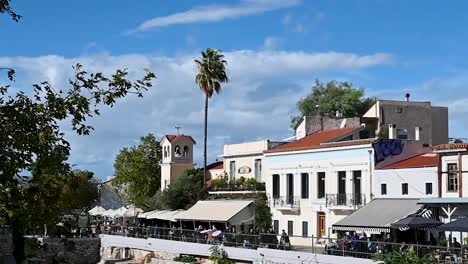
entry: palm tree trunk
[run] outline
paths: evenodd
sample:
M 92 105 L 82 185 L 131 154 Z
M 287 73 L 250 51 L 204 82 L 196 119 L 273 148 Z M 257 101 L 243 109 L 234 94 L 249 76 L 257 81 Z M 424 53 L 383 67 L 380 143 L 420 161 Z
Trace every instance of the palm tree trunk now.
M 204 126 L 204 175 L 204 183 L 203 181 L 204 186 L 206 185 L 207 177 L 207 131 L 208 113 L 208 95 L 205 95 L 205 107 Z

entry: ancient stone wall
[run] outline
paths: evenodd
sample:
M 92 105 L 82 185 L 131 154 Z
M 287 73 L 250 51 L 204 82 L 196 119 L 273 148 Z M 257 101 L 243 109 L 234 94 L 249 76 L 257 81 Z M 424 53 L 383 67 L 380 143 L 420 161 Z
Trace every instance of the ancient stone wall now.
M 52 262 L 61 263 L 98 263 L 100 260 L 100 238 L 46 238 L 42 239 L 32 238 L 28 238 L 25 242 L 25 251 L 26 263 L 54 263 Z

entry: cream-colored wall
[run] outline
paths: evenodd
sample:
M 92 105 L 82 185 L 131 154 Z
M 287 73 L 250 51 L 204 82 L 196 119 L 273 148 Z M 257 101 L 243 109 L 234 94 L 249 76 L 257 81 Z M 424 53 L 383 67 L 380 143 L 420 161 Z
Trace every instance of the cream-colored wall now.
M 161 190 L 163 190 L 177 177 L 183 175 L 185 171 L 194 167 L 193 162 L 193 142 L 189 139 L 185 137 L 181 137 L 174 141 L 172 143 L 164 137 L 160 144 L 162 145 L 163 157 L 161 167 Z M 176 146 L 180 146 L 181 153 L 181 157 L 176 157 L 175 152 Z M 187 146 L 188 148 L 187 156 L 184 156 L 184 147 Z M 167 155 L 166 157 L 165 153 L 168 149 Z
M 223 156 L 234 156 L 245 155 L 263 153 L 263 151 L 268 149 L 268 140 L 260 140 L 262 141 L 247 142 L 236 144 L 228 144 L 224 145 L 224 149 Z
M 170 184 L 171 180 L 170 178 L 171 172 L 171 168 L 169 164 L 161 164 L 161 187 L 160 187 L 162 191 L 164 191 L 166 187 Z
M 298 140 L 306 136 L 306 120 L 304 120 L 308 117 L 304 116 L 301 120 L 299 126 L 297 127 L 295 132 L 296 140 Z
M 228 175 L 230 179 L 236 179 L 241 177 L 248 178 L 255 178 L 255 160 L 258 159 L 262 159 L 264 155 L 260 154 L 256 154 L 258 155 L 243 156 L 225 157 L 224 160 L 224 170 Z M 238 171 L 240 167 L 243 167 L 246 166 L 250 168 L 252 170 L 248 173 L 240 174 Z M 231 161 L 235 161 L 236 172 L 234 176 L 231 176 L 230 165 Z M 264 180 L 261 174 L 260 181 Z M 262 172 L 263 174 L 263 163 L 262 165 Z
M 450 163 L 454 163 L 458 164 L 458 168 L 460 166 L 458 162 L 458 154 L 453 154 L 455 155 L 446 156 L 442 156 L 441 163 L 441 171 L 443 172 L 447 172 L 447 164 Z M 447 183 L 448 180 L 447 173 L 442 173 L 442 197 L 459 197 L 459 192 L 448 192 L 447 189 L 448 188 Z M 463 197 L 468 197 L 468 173 L 464 172 L 466 173 L 462 173 L 463 181 L 462 185 L 463 191 Z M 463 154 L 462 157 L 462 170 L 464 171 L 468 171 L 468 154 Z

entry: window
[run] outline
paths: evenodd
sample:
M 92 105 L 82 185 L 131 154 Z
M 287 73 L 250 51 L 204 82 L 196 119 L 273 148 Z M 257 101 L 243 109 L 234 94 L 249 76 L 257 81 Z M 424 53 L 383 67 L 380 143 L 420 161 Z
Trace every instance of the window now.
M 167 146 L 164 146 L 164 157 L 167 157 L 168 155 L 167 150 Z
M 324 198 L 325 196 L 325 172 L 318 172 L 318 178 L 317 176 L 318 182 L 318 194 L 317 198 Z
M 408 133 L 407 129 L 404 129 L 401 128 L 397 129 L 397 137 L 398 139 L 402 139 L 404 140 L 408 139 Z
M 184 146 L 183 152 L 183 156 L 184 158 L 188 158 L 189 156 L 189 147 L 188 146 Z
M 274 174 L 273 177 L 273 194 L 273 198 L 279 198 L 280 196 L 280 176 L 278 174 Z
M 426 191 L 426 195 L 432 195 L 433 191 L 432 190 L 432 183 L 426 183 L 425 186 Z
M 235 161 L 230 161 L 230 175 L 229 175 L 231 180 L 235 179 L 236 172 L 236 168 Z
M 261 179 L 261 170 L 262 168 L 261 163 L 261 159 L 256 159 L 255 162 L 255 167 L 254 165 L 255 173 L 255 179 L 258 181 L 262 180 Z
M 288 221 L 288 228 L 287 232 L 288 236 L 293 236 L 293 221 Z
M 174 156 L 177 158 L 181 157 L 181 147 L 178 145 L 176 145 L 174 149 Z
M 447 172 L 448 178 L 447 183 L 448 187 L 448 191 L 458 191 L 458 167 L 457 163 L 451 163 L 447 164 Z
M 302 236 L 304 237 L 308 237 L 308 222 L 304 221 L 302 223 Z
M 387 195 L 387 184 L 381 184 L 381 195 Z
M 274 232 L 275 234 L 279 234 L 279 220 L 274 220 L 273 229 L 274 227 Z
M 286 203 L 289 204 L 293 204 L 294 202 L 294 175 L 292 174 L 286 174 L 287 178 L 286 187 L 287 187 L 286 192 Z
M 310 198 L 309 197 L 309 177 L 308 173 L 302 173 L 301 176 L 301 198 L 306 199 Z
M 402 183 L 402 195 L 408 195 L 408 183 Z

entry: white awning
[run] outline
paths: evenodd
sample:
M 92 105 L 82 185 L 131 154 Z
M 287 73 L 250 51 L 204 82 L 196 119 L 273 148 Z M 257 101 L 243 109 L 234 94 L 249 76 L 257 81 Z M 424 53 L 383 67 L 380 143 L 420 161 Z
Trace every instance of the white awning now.
M 250 200 L 208 200 L 206 201 L 199 201 L 192 207 L 186 211 L 177 215 L 175 218 L 176 220 L 189 221 L 200 221 L 223 222 L 234 222 L 238 223 L 251 218 L 253 214 L 253 209 L 247 211 L 247 207 L 254 201 Z
M 137 208 L 133 206 L 132 206 L 128 208 L 122 216 L 125 217 L 136 217 L 138 214 L 143 213 L 143 210 L 139 208 Z
M 99 215 L 101 215 L 107 210 L 100 206 L 95 206 L 95 207 L 88 211 L 89 214 L 94 216 Z
M 154 210 L 154 211 L 145 212 L 138 215 L 138 218 L 147 218 L 147 216 L 153 213 L 158 212 L 158 210 Z

